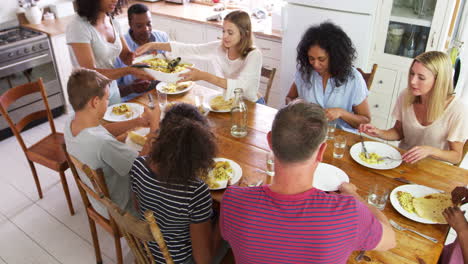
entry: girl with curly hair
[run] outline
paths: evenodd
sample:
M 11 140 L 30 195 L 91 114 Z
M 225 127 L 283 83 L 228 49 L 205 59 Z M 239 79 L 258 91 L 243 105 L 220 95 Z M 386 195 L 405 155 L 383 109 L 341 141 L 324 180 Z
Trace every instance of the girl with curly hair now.
M 329 22 L 326 22 L 319 25 L 311 26 L 304 34 L 297 47 L 297 70 L 294 81 L 286 98 L 286 104 L 298 97 L 304 99 L 309 102 L 318 104 L 326 110 L 326 116 L 329 121 L 336 121 L 337 127 L 348 131 L 355 132 L 359 125 L 370 122 L 370 112 L 367 99 L 368 91 L 366 84 L 362 76 L 352 65 L 356 52 L 351 40 L 341 28 Z
M 127 65 L 131 65 L 134 57 L 133 52 L 130 51 L 124 37 L 116 20 L 114 20 L 114 16 L 120 13 L 123 6 L 127 4 L 127 0 L 77 0 L 76 2 L 78 15 L 68 25 L 66 31 L 66 40 L 71 49 L 73 65 L 95 70 L 111 80 L 109 103 L 110 105 L 121 102 L 120 94 L 118 86 L 115 80 L 126 75 L 131 74 L 140 79 L 151 80 L 155 79 L 151 75 L 140 69 L 132 67 L 126 67 L 114 69 L 114 63 L 118 57 Z
M 445 53 L 438 51 L 429 51 L 419 55 L 412 61 L 408 77 L 408 87 L 399 96 L 392 115 L 396 121 L 393 128 L 386 130 L 379 129 L 370 124 L 361 125 L 359 129 L 366 134 L 386 140 L 400 141 L 399 147 L 408 150 L 402 157 L 405 162 L 414 163 L 424 158 L 428 157 L 456 164 L 460 162 L 463 157 L 463 148 L 468 136 L 468 107 L 464 102 L 454 96 L 452 76 L 452 66 L 449 58 Z
M 231 12 L 224 18 L 222 40 L 215 41 L 201 44 L 188 44 L 177 42 L 168 42 L 170 43 L 156 42 L 148 43 L 139 47 L 135 52 L 139 55 L 152 50 L 162 50 L 171 52 L 176 55 L 182 57 L 208 61 L 213 65 L 214 73 L 210 73 L 194 68 L 190 68 L 190 71 L 180 75 L 184 78 L 178 82 L 187 81 L 194 81 L 203 80 L 226 90 L 227 99 L 233 97 L 235 88 L 242 88 L 245 99 L 254 102 L 265 103 L 264 99 L 258 93 L 260 81 L 262 62 L 262 55 L 260 50 L 253 45 L 253 35 L 251 22 L 249 14 L 244 11 L 237 10 Z
M 206 183 L 199 179 L 199 175 L 205 175 L 211 167 L 217 150 L 214 134 L 210 130 L 207 120 L 193 105 L 181 103 L 170 108 L 161 123 L 159 133 L 152 145 L 149 156 L 136 159 L 130 172 L 131 188 L 137 200 L 140 214 L 143 220 L 145 211 L 150 210 L 154 212 L 170 253 L 176 263 L 210 263 L 213 252 L 215 234 L 210 221 L 213 215 L 211 194 Z M 156 243 L 149 245 L 157 263 L 166 263 Z

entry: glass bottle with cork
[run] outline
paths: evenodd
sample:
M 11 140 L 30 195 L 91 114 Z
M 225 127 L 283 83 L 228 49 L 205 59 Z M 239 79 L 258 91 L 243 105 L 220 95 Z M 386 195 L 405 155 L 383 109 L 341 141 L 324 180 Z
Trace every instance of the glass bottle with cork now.
M 234 103 L 231 109 L 231 136 L 239 138 L 247 136 L 247 107 L 243 100 L 243 91 L 241 88 L 237 88 L 234 90 L 235 98 Z

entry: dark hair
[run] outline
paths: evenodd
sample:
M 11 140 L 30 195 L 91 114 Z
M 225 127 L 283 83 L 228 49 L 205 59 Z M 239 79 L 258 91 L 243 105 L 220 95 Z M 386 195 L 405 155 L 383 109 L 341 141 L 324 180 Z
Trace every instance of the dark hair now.
M 78 15 L 87 19 L 90 24 L 95 25 L 97 20 L 97 17 L 100 11 L 101 7 L 101 0 L 76 0 L 76 4 L 77 10 Z M 122 7 L 126 6 L 128 2 L 128 0 L 118 0 L 118 1 L 115 8 L 113 12 L 107 14 L 112 18 L 116 15 L 120 14 L 122 11 Z
M 356 51 L 351 40 L 343 30 L 338 26 L 329 22 L 325 22 L 318 25 L 311 26 L 307 29 L 297 47 L 297 61 L 302 78 L 305 82 L 309 81 L 313 69 L 309 62 L 308 53 L 309 50 L 312 46 L 317 45 L 328 53 L 329 61 L 329 72 L 335 80 L 337 88 L 347 81 L 351 74 L 353 61 L 356 57 Z
M 74 111 L 78 111 L 82 110 L 91 99 L 96 96 L 102 98 L 105 93 L 105 88 L 113 81 L 96 71 L 85 68 L 78 68 L 72 72 L 67 83 L 67 90 L 70 104 L 71 104 Z
M 251 22 L 249 14 L 244 11 L 240 10 L 236 10 L 231 12 L 225 16 L 224 21 L 228 21 L 236 25 L 239 30 L 240 35 L 239 50 L 240 55 L 242 59 L 245 59 L 250 52 L 255 49 L 253 46 L 253 38 Z
M 169 184 L 181 184 L 187 187 L 190 180 L 196 180 L 200 175 L 208 173 L 212 165 L 217 149 L 214 135 L 210 130 L 207 119 L 193 106 L 185 103 L 181 103 L 173 106 L 169 109 L 161 123 L 159 134 L 153 144 L 149 156 L 149 161 L 157 167 L 156 179 L 160 181 Z
M 292 103 L 278 111 L 273 122 L 272 129 L 272 149 L 276 158 L 283 162 L 291 163 L 303 161 L 309 158 L 317 149 L 324 140 L 327 132 L 327 121 L 323 108 L 318 105 L 301 101 L 301 102 Z
M 147 6 L 143 4 L 137 3 L 130 6 L 127 11 L 128 20 L 130 21 L 133 14 L 143 14 L 148 12 L 149 10 Z

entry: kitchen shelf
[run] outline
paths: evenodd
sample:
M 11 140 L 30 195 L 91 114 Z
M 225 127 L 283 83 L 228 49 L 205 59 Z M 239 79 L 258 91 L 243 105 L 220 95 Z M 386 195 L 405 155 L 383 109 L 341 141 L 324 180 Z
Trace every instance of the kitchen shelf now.
M 432 17 L 424 17 L 420 18 L 416 16 L 411 8 L 399 7 L 395 7 L 395 5 L 392 9 L 392 13 L 390 17 L 390 21 L 393 22 L 403 23 L 408 24 L 421 26 L 426 27 L 431 27 L 432 19 Z

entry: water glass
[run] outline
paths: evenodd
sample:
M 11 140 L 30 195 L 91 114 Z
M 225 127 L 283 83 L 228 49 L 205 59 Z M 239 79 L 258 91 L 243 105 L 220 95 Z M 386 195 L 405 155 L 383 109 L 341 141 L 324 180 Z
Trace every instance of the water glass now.
M 334 138 L 334 136 L 336 128 L 336 122 L 334 121 L 330 121 L 329 123 L 328 121 L 327 132 L 327 140 L 333 140 Z
M 334 144 L 333 157 L 336 158 L 342 158 L 344 155 L 346 147 L 346 137 L 339 135 L 334 137 L 334 141 L 333 146 Z
M 163 112 L 167 103 L 167 95 L 165 93 L 161 92 L 158 89 L 157 91 L 158 101 L 161 111 L 162 112 Z
M 387 201 L 389 196 L 389 190 L 383 186 L 378 184 L 375 184 L 370 187 L 367 200 L 369 204 L 374 206 L 380 210 L 384 210 Z

